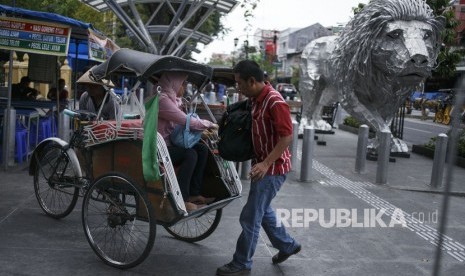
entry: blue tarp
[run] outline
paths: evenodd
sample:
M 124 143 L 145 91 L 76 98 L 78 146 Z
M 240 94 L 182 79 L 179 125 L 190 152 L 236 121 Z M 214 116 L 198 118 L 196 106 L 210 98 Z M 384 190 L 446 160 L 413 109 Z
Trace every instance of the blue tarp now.
M 420 98 L 424 98 L 427 100 L 439 100 L 444 98 L 450 94 L 450 92 L 434 91 L 430 91 L 420 92 L 416 91 L 411 94 L 410 99 L 411 102 L 415 102 L 416 99 Z
M 67 58 L 69 66 L 78 72 L 82 71 L 90 65 L 95 64 L 101 63 L 100 62 L 89 59 L 88 50 L 88 40 L 81 40 L 71 39 L 70 41 Z M 76 54 L 76 47 L 77 49 L 77 57 Z

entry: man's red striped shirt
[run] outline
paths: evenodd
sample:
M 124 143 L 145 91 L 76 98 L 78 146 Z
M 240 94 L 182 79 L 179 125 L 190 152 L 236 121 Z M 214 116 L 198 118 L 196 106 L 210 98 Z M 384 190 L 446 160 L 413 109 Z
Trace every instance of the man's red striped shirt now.
M 255 158 L 253 164 L 261 162 L 267 157 L 279 141 L 280 137 L 284 137 L 292 135 L 292 125 L 289 106 L 284 100 L 280 93 L 275 90 L 268 82 L 265 86 L 257 98 L 252 98 L 252 130 L 253 142 L 255 153 Z M 290 153 L 288 147 L 277 160 L 275 160 L 268 170 L 267 174 L 272 175 L 278 175 L 287 173 L 291 170 Z

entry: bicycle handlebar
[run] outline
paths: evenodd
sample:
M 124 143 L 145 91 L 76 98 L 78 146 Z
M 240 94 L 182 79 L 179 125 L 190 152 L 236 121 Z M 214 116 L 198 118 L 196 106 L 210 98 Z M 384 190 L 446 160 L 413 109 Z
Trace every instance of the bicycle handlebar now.
M 78 113 L 68 109 L 64 109 L 63 111 L 65 115 L 72 117 L 76 117 L 78 114 Z
M 73 111 L 68 109 L 64 109 L 63 111 L 65 115 L 69 116 L 73 118 L 77 118 L 82 121 L 91 121 L 95 120 L 97 116 L 95 113 L 83 110 Z
M 123 119 L 140 119 L 140 115 L 138 114 L 123 114 Z

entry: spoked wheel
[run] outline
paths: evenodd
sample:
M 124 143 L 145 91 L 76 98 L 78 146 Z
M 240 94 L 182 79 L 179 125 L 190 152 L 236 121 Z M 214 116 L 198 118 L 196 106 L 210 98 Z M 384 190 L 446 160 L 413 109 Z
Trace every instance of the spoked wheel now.
M 51 144 L 45 148 L 38 156 L 36 170 L 34 174 L 34 188 L 36 197 L 41 208 L 46 214 L 54 218 L 62 218 L 66 216 L 72 211 L 76 204 L 79 193 L 78 182 L 79 180 L 68 155 L 60 145 L 56 144 Z
M 166 230 L 177 239 L 188 242 L 196 242 L 204 239 L 211 235 L 217 227 L 221 219 L 222 213 L 222 209 L 218 209 L 207 213 L 199 217 L 197 217 L 175 224 L 170 227 L 165 227 Z
M 153 246 L 156 233 L 156 225 L 155 218 L 151 204 L 146 195 L 129 177 L 115 173 L 110 173 L 100 177 L 91 185 L 84 198 L 82 208 L 82 218 L 84 230 L 87 239 L 94 252 L 107 264 L 111 266 L 123 269 L 134 267 L 142 262 L 149 254 Z

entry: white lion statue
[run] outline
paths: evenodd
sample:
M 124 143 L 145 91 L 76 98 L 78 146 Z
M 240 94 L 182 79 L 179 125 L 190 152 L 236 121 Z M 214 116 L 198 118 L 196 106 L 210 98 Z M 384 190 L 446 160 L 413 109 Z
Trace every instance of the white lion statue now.
M 444 17 L 434 17 L 431 9 L 424 0 L 374 0 L 365 6 L 348 24 L 340 36 L 323 37 L 314 40 L 306 46 L 302 54 L 300 67 L 301 71 L 299 87 L 303 100 L 301 128 L 308 124 L 315 126 L 321 125 L 321 114 L 323 106 L 338 101 L 349 114 L 378 131 L 389 129 L 390 124 L 396 112 L 412 91 L 429 76 L 435 65 L 441 42 L 441 32 L 444 27 Z

